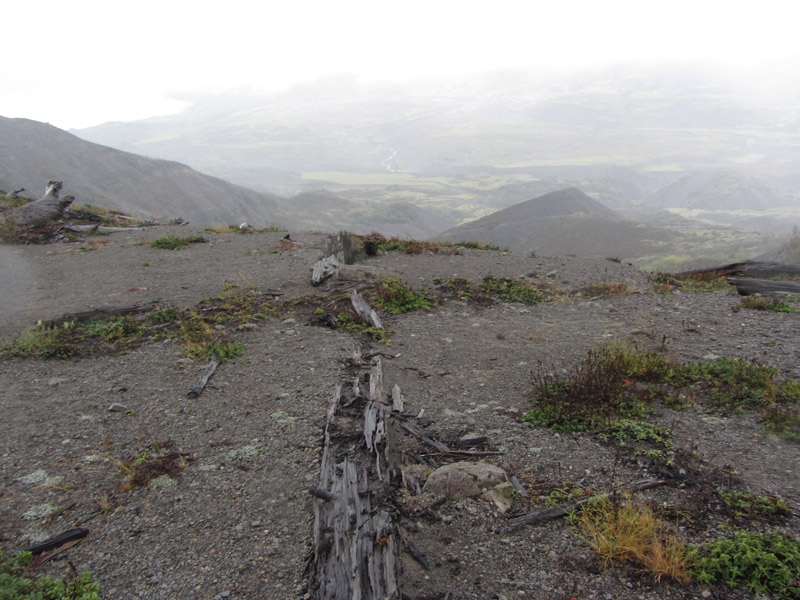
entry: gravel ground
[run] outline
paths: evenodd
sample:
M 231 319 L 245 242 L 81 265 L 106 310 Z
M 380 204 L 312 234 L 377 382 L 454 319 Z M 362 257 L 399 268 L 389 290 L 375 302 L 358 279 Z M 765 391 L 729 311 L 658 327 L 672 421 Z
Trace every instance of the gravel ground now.
M 306 489 L 317 482 L 325 413 L 345 360 L 363 340 L 286 315 L 227 333 L 246 346 L 246 355 L 220 366 L 200 398 L 186 399 L 204 366 L 187 360 L 178 342 L 153 340 L 124 354 L 64 360 L 8 359 L 0 361 L 0 449 L 1 463 L 0 547 L 10 552 L 79 524 L 92 530 L 89 538 L 47 566 L 56 575 L 72 567 L 92 572 L 107 599 L 303 598 L 308 578 L 304 568 L 311 551 L 312 500 Z M 732 310 L 740 299 L 725 292 L 654 294 L 645 273 L 611 261 L 465 250 L 460 256 L 390 253 L 343 269 L 343 278 L 330 288 L 392 276 L 420 288 L 431 287 L 435 277 L 525 276 L 566 294 L 531 307 L 510 303 L 484 307 L 449 299 L 426 311 L 385 316 L 396 358 L 383 361 L 385 382 L 401 385 L 408 412 L 426 411 L 420 421 L 430 435 L 449 441 L 470 434 L 488 436 L 491 449 L 506 453 L 488 458 L 528 485 L 570 482 L 596 491 L 657 475 L 649 462 L 626 458 L 589 434 L 557 434 L 522 423 L 520 416 L 529 406 L 530 374 L 539 364 L 555 372 L 574 367 L 589 350 L 613 338 L 632 339 L 647 347 L 665 343 L 677 361 L 700 360 L 711 355 L 754 359 L 780 369 L 782 377 L 800 378 L 800 322 L 796 314 Z M 196 233 L 184 227 L 112 234 L 99 249 L 87 251 L 87 243 L 0 248 L 2 295 L 0 334 L 6 341 L 32 323 L 94 308 L 152 302 L 191 307 L 204 298 L 228 292 L 268 293 L 281 300 L 317 291 L 307 282 L 324 240 L 320 234 L 291 234 L 300 245 L 282 249 L 280 233 L 207 235 L 213 242 L 173 252 L 147 247 L 155 237 Z M 445 502 L 434 520 L 408 510 L 399 523 L 430 560 L 429 571 L 404 554 L 403 593 L 411 599 L 524 598 L 640 598 L 749 597 L 727 590 L 655 581 L 624 565 L 604 569 L 566 521 L 554 520 L 512 531 L 493 505 L 477 498 Z M 676 448 L 694 450 L 711 472 L 724 474 L 741 489 L 784 497 L 795 510 L 800 506 L 799 446 L 765 433 L 755 414 L 719 415 L 696 405 L 679 412 L 660 406 L 650 420 L 673 429 Z M 185 466 L 179 474 L 126 490 L 121 468 L 148 446 L 169 441 Z M 567 294 L 593 283 L 626 282 L 635 293 L 594 298 Z M 669 486 L 644 493 L 655 501 L 674 504 L 682 491 Z M 54 506 L 57 514 L 36 517 L 32 507 Z M 798 536 L 796 516 L 780 526 Z M 108 411 L 115 402 L 128 410 Z M 513 511 L 525 508 L 517 497 Z

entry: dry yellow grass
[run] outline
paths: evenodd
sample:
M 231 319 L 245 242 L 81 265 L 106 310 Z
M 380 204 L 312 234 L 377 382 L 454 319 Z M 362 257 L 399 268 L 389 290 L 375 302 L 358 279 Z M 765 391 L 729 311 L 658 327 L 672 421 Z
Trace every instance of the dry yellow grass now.
M 663 577 L 673 578 L 683 583 L 691 579 L 688 570 L 685 545 L 669 532 L 666 523 L 661 520 L 648 505 L 627 495 L 622 495 L 612 499 L 602 498 L 587 505 L 573 521 L 581 531 L 581 535 L 600 556 L 606 565 L 619 561 L 632 562 L 652 574 L 658 582 Z

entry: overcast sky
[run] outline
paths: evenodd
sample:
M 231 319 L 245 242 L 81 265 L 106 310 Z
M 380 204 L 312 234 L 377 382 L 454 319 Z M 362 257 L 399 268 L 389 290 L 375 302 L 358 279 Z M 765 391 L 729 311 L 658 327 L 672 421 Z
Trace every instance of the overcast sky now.
M 673 0 L 657 3 L 644 0 L 480 0 L 291 0 L 267 1 L 139 0 L 133 2 L 74 0 L 18 0 L 3 7 L 3 52 L 0 61 L 0 115 L 47 121 L 61 128 L 84 127 L 112 120 L 134 120 L 176 111 L 183 105 L 174 98 L 189 93 L 217 92 L 228 89 L 274 90 L 329 74 L 352 73 L 367 81 L 404 80 L 419 76 L 466 74 L 496 68 L 564 68 L 627 61 L 655 64 L 662 60 L 717 61 L 743 73 L 753 66 L 763 75 L 769 64 L 784 74 L 800 72 L 800 45 L 797 41 L 797 18 L 794 0 Z

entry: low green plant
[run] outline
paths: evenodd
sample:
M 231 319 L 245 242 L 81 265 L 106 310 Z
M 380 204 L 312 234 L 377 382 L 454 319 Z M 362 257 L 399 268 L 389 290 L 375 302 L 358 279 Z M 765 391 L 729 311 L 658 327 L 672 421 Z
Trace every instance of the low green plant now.
M 550 491 L 545 498 L 545 504 L 549 507 L 554 507 L 558 505 L 567 503 L 584 498 L 587 494 L 587 490 L 581 487 L 565 481 L 562 486 Z
M 523 281 L 506 278 L 496 278 L 492 276 L 485 276 L 479 286 L 480 289 L 497 296 L 506 302 L 519 302 L 528 305 L 533 305 L 544 300 L 544 294 L 535 287 Z
M 185 248 L 194 243 L 206 243 L 210 240 L 201 236 L 187 236 L 183 237 L 173 236 L 166 236 L 155 240 L 148 245 L 152 248 L 165 249 L 173 250 Z
M 775 597 L 790 600 L 800 600 L 800 543 L 797 539 L 777 533 L 760 533 L 738 530 L 729 538 L 721 538 L 692 549 L 688 554 L 688 559 L 692 565 L 690 570 L 700 582 L 707 584 L 724 584 L 731 588 L 747 588 L 752 594 L 769 594 Z
M 336 315 L 337 323 L 340 328 L 347 332 L 365 335 L 375 340 L 388 344 L 390 343 L 391 332 L 383 327 L 377 327 L 371 326 L 358 316 L 351 313 L 342 312 Z
M 477 242 L 454 242 L 456 243 L 443 244 L 455 247 L 461 247 L 469 249 L 473 249 L 505 252 L 509 252 L 509 249 L 500 247 L 496 245 L 490 244 L 485 244 Z
M 210 326 L 206 319 L 195 312 L 190 312 L 183 316 L 181 323 L 180 335 L 184 343 L 186 354 L 193 359 L 199 361 L 207 360 L 215 354 L 220 362 L 225 362 L 241 356 L 245 353 L 245 345 L 240 342 L 230 342 L 224 332 Z
M 655 425 L 646 421 L 630 419 L 619 419 L 604 428 L 599 436 L 606 441 L 615 441 L 621 445 L 646 443 L 653 444 L 667 449 L 672 448 L 672 431 L 667 428 Z
M 583 431 L 606 425 L 619 416 L 630 418 L 643 415 L 645 406 L 630 387 L 630 381 L 626 379 L 626 372 L 618 369 L 618 365 L 594 360 L 591 354 L 589 358 L 576 366 L 572 372 L 564 376 L 546 373 L 541 366 L 532 375 L 533 390 L 532 399 L 533 408 L 522 417 L 535 426 L 548 427 L 556 431 Z
M 701 363 L 685 363 L 676 367 L 673 373 L 665 382 L 676 387 L 702 385 L 709 391 L 712 402 L 720 408 L 738 410 L 768 406 L 774 401 L 778 388 L 775 382 L 778 370 L 753 362 L 721 356 L 712 361 Z
M 778 390 L 775 397 L 775 402 L 764 411 L 762 419 L 768 431 L 791 441 L 800 442 L 800 382 L 793 380 L 787 380 Z
M 771 297 L 749 296 L 734 307 L 734 311 L 738 311 L 742 309 L 749 309 L 774 312 L 793 313 L 800 313 L 800 310 L 791 304 L 786 299 L 779 297 Z
M 217 356 L 219 362 L 226 362 L 244 355 L 246 351 L 244 343 L 240 342 L 229 342 L 227 343 L 221 343 L 211 344 L 207 350 L 208 357 L 213 355 Z
M 167 307 L 159 307 L 147 314 L 146 319 L 149 323 L 169 323 L 178 321 L 183 317 L 183 312 L 180 308 L 173 306 L 169 306 Z
M 49 327 L 40 323 L 35 326 L 24 331 L 14 340 L 0 349 L 0 358 L 6 358 L 14 356 L 33 356 L 41 358 L 57 358 L 64 359 L 69 358 L 76 353 L 76 348 L 73 342 L 73 333 L 70 326 L 54 327 Z
M 646 414 L 648 403 L 659 398 L 672 405 L 682 396 L 675 391 L 687 389 L 690 396 L 700 393 L 708 397 L 715 407 L 727 410 L 737 410 L 772 407 L 777 398 L 800 398 L 800 386 L 788 383 L 779 388 L 775 382 L 777 370 L 754 362 L 720 357 L 708 362 L 676 364 L 657 352 L 618 342 L 612 342 L 589 354 L 572 372 L 565 375 L 546 374 L 541 366 L 533 376 L 532 410 L 523 417 L 534 425 L 548 427 L 560 431 L 581 431 L 609 425 L 616 419 L 636 419 Z
M 375 306 L 391 313 L 404 313 L 413 311 L 418 309 L 430 307 L 430 303 L 425 297 L 418 295 L 410 288 L 404 285 L 401 281 L 391 278 L 379 280 L 376 286 L 375 291 L 376 295 L 375 302 Z
M 13 557 L 8 557 L 0 550 L 0 600 L 100 600 L 100 591 L 99 584 L 93 582 L 90 574 L 85 572 L 77 575 L 72 580 L 66 581 L 47 575 L 40 574 L 35 571 L 33 565 L 33 555 L 29 552 L 22 552 Z
M 718 492 L 719 497 L 727 508 L 737 517 L 745 517 L 750 518 L 761 517 L 787 516 L 792 513 L 787 503 L 781 498 L 774 496 L 759 496 L 754 494 L 742 492 L 734 492 L 730 493 L 722 492 Z
M 100 337 L 107 341 L 112 342 L 122 339 L 137 339 L 146 333 L 147 327 L 139 320 L 131 316 L 120 316 L 122 317 L 96 318 L 88 321 L 83 327 L 87 335 L 91 336 Z

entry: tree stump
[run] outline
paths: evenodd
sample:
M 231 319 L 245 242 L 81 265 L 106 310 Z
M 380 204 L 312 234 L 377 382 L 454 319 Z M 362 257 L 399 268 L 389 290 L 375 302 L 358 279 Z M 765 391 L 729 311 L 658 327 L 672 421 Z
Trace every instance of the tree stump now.
M 58 181 L 49 181 L 47 185 L 46 193 L 41 199 L 22 206 L 10 212 L 8 220 L 19 226 L 27 227 L 37 225 L 54 220 L 62 216 L 63 212 L 70 203 L 75 199 L 74 196 L 67 196 L 60 200 L 59 196 L 62 186 L 62 182 Z

